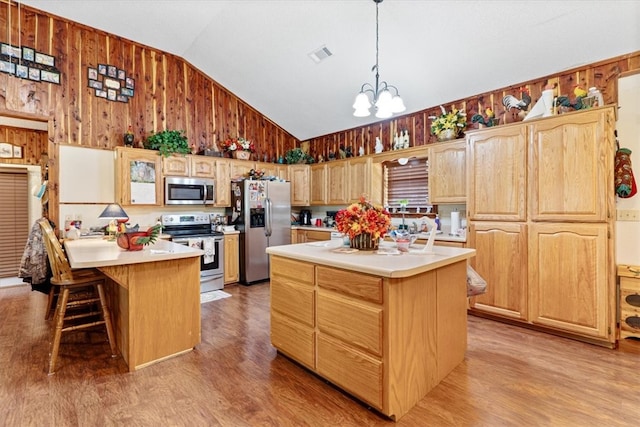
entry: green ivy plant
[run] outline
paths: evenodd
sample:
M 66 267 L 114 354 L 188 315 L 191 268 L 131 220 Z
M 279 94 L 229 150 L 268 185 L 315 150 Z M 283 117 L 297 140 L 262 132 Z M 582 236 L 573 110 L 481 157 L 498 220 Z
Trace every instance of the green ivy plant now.
M 285 154 L 285 159 L 287 164 L 313 163 L 314 161 L 313 157 L 304 152 L 301 148 L 297 147 L 287 151 Z
M 175 153 L 184 154 L 189 154 L 191 151 L 186 137 L 183 130 L 165 130 L 157 133 L 153 133 L 145 140 L 144 147 L 148 149 L 158 150 L 160 155 L 167 157 Z

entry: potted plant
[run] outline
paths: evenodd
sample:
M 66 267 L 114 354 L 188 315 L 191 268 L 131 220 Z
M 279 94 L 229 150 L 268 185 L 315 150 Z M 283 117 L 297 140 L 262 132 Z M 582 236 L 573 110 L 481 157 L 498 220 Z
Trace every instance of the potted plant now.
M 285 154 L 285 159 L 287 164 L 296 164 L 313 163 L 314 161 L 313 157 L 304 152 L 301 148 L 297 147 L 287 151 Z
M 391 220 L 389 212 L 380 206 L 373 205 L 362 196 L 358 202 L 350 205 L 351 206 L 337 212 L 335 217 L 336 227 L 338 231 L 349 236 L 350 240 L 350 245 L 352 248 L 365 250 L 374 250 L 378 249 L 379 239 L 385 236 L 391 224 Z
M 439 117 L 431 116 L 428 118 L 432 119 L 431 130 L 431 134 L 435 135 L 439 141 L 444 141 L 454 139 L 466 128 L 467 124 L 466 113 L 462 110 L 458 110 L 454 108 L 450 112 L 446 112 L 445 107 L 440 106 L 442 113 Z
M 221 143 L 221 147 L 224 152 L 229 153 L 234 157 L 238 159 L 246 160 L 250 160 L 251 153 L 255 152 L 255 147 L 253 142 L 241 137 L 236 138 L 228 138 Z
M 183 130 L 164 130 L 156 133 L 152 132 L 150 136 L 145 140 L 144 147 L 148 149 L 158 150 L 160 155 L 167 157 L 175 153 L 186 154 L 192 153 L 188 142 Z

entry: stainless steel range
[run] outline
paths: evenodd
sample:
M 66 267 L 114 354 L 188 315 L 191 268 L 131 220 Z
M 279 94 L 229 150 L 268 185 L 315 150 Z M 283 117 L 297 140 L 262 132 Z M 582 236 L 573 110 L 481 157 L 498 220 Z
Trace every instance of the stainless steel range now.
M 224 261 L 224 233 L 216 232 L 212 226 L 209 213 L 201 213 L 185 214 L 166 214 L 161 216 L 161 222 L 163 226 L 163 233 L 171 235 L 173 243 L 198 247 L 206 252 L 201 258 L 201 292 L 223 289 L 224 285 L 223 271 Z

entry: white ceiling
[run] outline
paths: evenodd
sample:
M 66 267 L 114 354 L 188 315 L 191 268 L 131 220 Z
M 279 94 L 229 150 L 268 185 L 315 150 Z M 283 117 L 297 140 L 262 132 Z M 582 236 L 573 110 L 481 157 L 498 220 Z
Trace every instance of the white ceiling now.
M 370 0 L 25 0 L 21 3 L 181 56 L 299 139 L 303 140 L 378 121 L 373 117 L 353 118 L 351 105 L 362 84 L 375 82 L 371 68 L 375 63 L 375 3 Z M 597 61 L 640 50 L 640 1 L 553 0 L 549 1 L 385 0 L 379 7 L 380 78 L 399 88 L 408 113 Z M 307 54 L 325 45 L 334 55 L 319 64 L 314 63 Z

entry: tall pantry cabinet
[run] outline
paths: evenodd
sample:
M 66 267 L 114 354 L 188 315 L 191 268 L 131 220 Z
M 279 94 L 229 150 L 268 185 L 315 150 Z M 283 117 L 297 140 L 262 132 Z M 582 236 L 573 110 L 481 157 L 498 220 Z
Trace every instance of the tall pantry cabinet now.
M 552 332 L 607 346 L 615 346 L 615 269 L 613 235 L 615 204 L 613 173 L 615 112 L 613 107 L 604 107 L 468 133 L 468 191 L 469 245 L 478 251 L 472 264 L 488 283 L 487 293 L 471 299 L 471 312 L 534 325 Z

